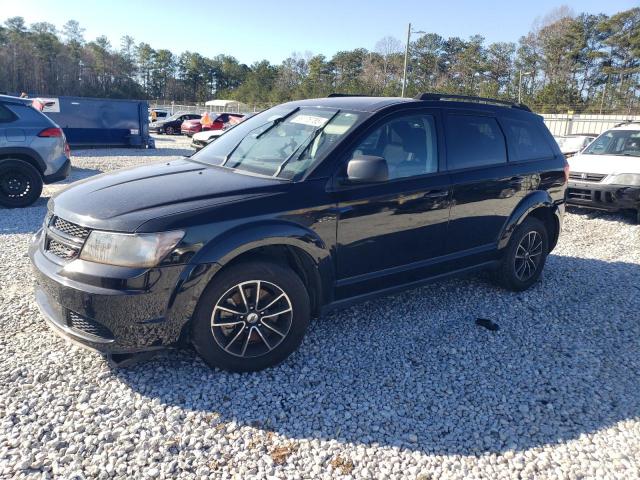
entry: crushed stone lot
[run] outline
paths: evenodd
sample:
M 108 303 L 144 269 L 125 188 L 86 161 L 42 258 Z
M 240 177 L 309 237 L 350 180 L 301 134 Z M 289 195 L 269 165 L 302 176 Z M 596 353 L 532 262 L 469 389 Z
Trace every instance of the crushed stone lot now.
M 558 247 L 549 258 L 541 283 L 519 295 L 496 288 L 482 275 L 449 280 L 333 313 L 313 322 L 299 351 L 279 367 L 252 374 L 231 374 L 210 370 L 189 350 L 167 352 L 125 369 L 112 370 L 100 355 L 78 348 L 51 333 L 35 305 L 27 248 L 31 236 L 41 225 L 49 196 L 74 181 L 102 172 L 190 153 L 187 138 L 159 136 L 156 150 L 99 149 L 74 152 L 72 177 L 66 182 L 46 187 L 42 197 L 32 208 L 0 211 L 0 478 L 372 478 L 387 479 L 640 478 L 640 229 L 629 216 L 569 210 Z M 477 317 L 493 320 L 500 328 L 493 332 L 474 324 Z

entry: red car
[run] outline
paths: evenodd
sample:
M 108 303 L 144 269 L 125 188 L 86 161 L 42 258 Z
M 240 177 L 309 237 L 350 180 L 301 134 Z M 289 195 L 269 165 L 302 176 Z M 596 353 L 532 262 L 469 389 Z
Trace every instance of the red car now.
M 222 113 L 218 114 L 214 113 L 210 115 L 212 122 L 210 126 L 202 126 L 202 119 L 185 120 L 181 125 L 181 133 L 190 137 L 199 132 L 205 130 L 221 130 L 228 126 L 234 125 L 240 122 L 244 116 L 243 114 L 235 113 Z

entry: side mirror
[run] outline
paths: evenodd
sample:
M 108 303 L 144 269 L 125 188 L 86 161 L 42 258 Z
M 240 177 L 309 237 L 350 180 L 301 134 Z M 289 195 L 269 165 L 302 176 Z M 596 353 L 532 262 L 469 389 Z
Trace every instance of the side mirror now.
M 348 163 L 347 168 L 347 182 L 351 184 L 355 184 L 376 183 L 383 182 L 388 180 L 388 166 L 386 161 L 383 157 L 362 155 L 351 159 Z

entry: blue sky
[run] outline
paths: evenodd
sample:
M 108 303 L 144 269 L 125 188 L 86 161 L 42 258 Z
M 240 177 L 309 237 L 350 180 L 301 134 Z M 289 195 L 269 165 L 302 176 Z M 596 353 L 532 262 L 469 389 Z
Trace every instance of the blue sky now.
M 68 19 L 76 19 L 86 29 L 85 38 L 90 40 L 104 33 L 114 46 L 118 46 L 120 37 L 126 34 L 132 35 L 137 42 L 144 41 L 156 48 L 167 48 L 178 54 L 186 50 L 196 51 L 208 57 L 221 53 L 233 55 L 242 62 L 249 63 L 263 59 L 278 63 L 295 51 L 321 53 L 329 57 L 337 51 L 361 47 L 372 49 L 380 38 L 391 35 L 405 43 L 407 23 L 412 22 L 416 29 L 437 33 L 445 37 L 458 36 L 465 38 L 474 34 L 481 34 L 489 41 L 515 41 L 529 31 L 536 17 L 541 17 L 560 5 L 567 5 L 576 12 L 603 13 L 610 14 L 637 6 L 638 0 L 603 0 L 561 1 L 539 0 L 522 2 L 502 0 L 485 1 L 451 0 L 438 2 L 414 0 L 323 0 L 319 1 L 289 0 L 204 0 L 200 1 L 134 0 L 0 0 L 0 22 L 11 16 L 23 16 L 28 23 L 47 21 L 61 27 Z

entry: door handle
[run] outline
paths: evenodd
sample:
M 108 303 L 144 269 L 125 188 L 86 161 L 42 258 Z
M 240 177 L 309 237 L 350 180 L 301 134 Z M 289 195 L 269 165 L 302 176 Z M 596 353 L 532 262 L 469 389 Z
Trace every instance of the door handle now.
M 446 197 L 450 194 L 448 190 L 443 190 L 445 191 L 435 191 L 429 192 L 424 195 L 423 196 L 424 199 L 441 199 Z

